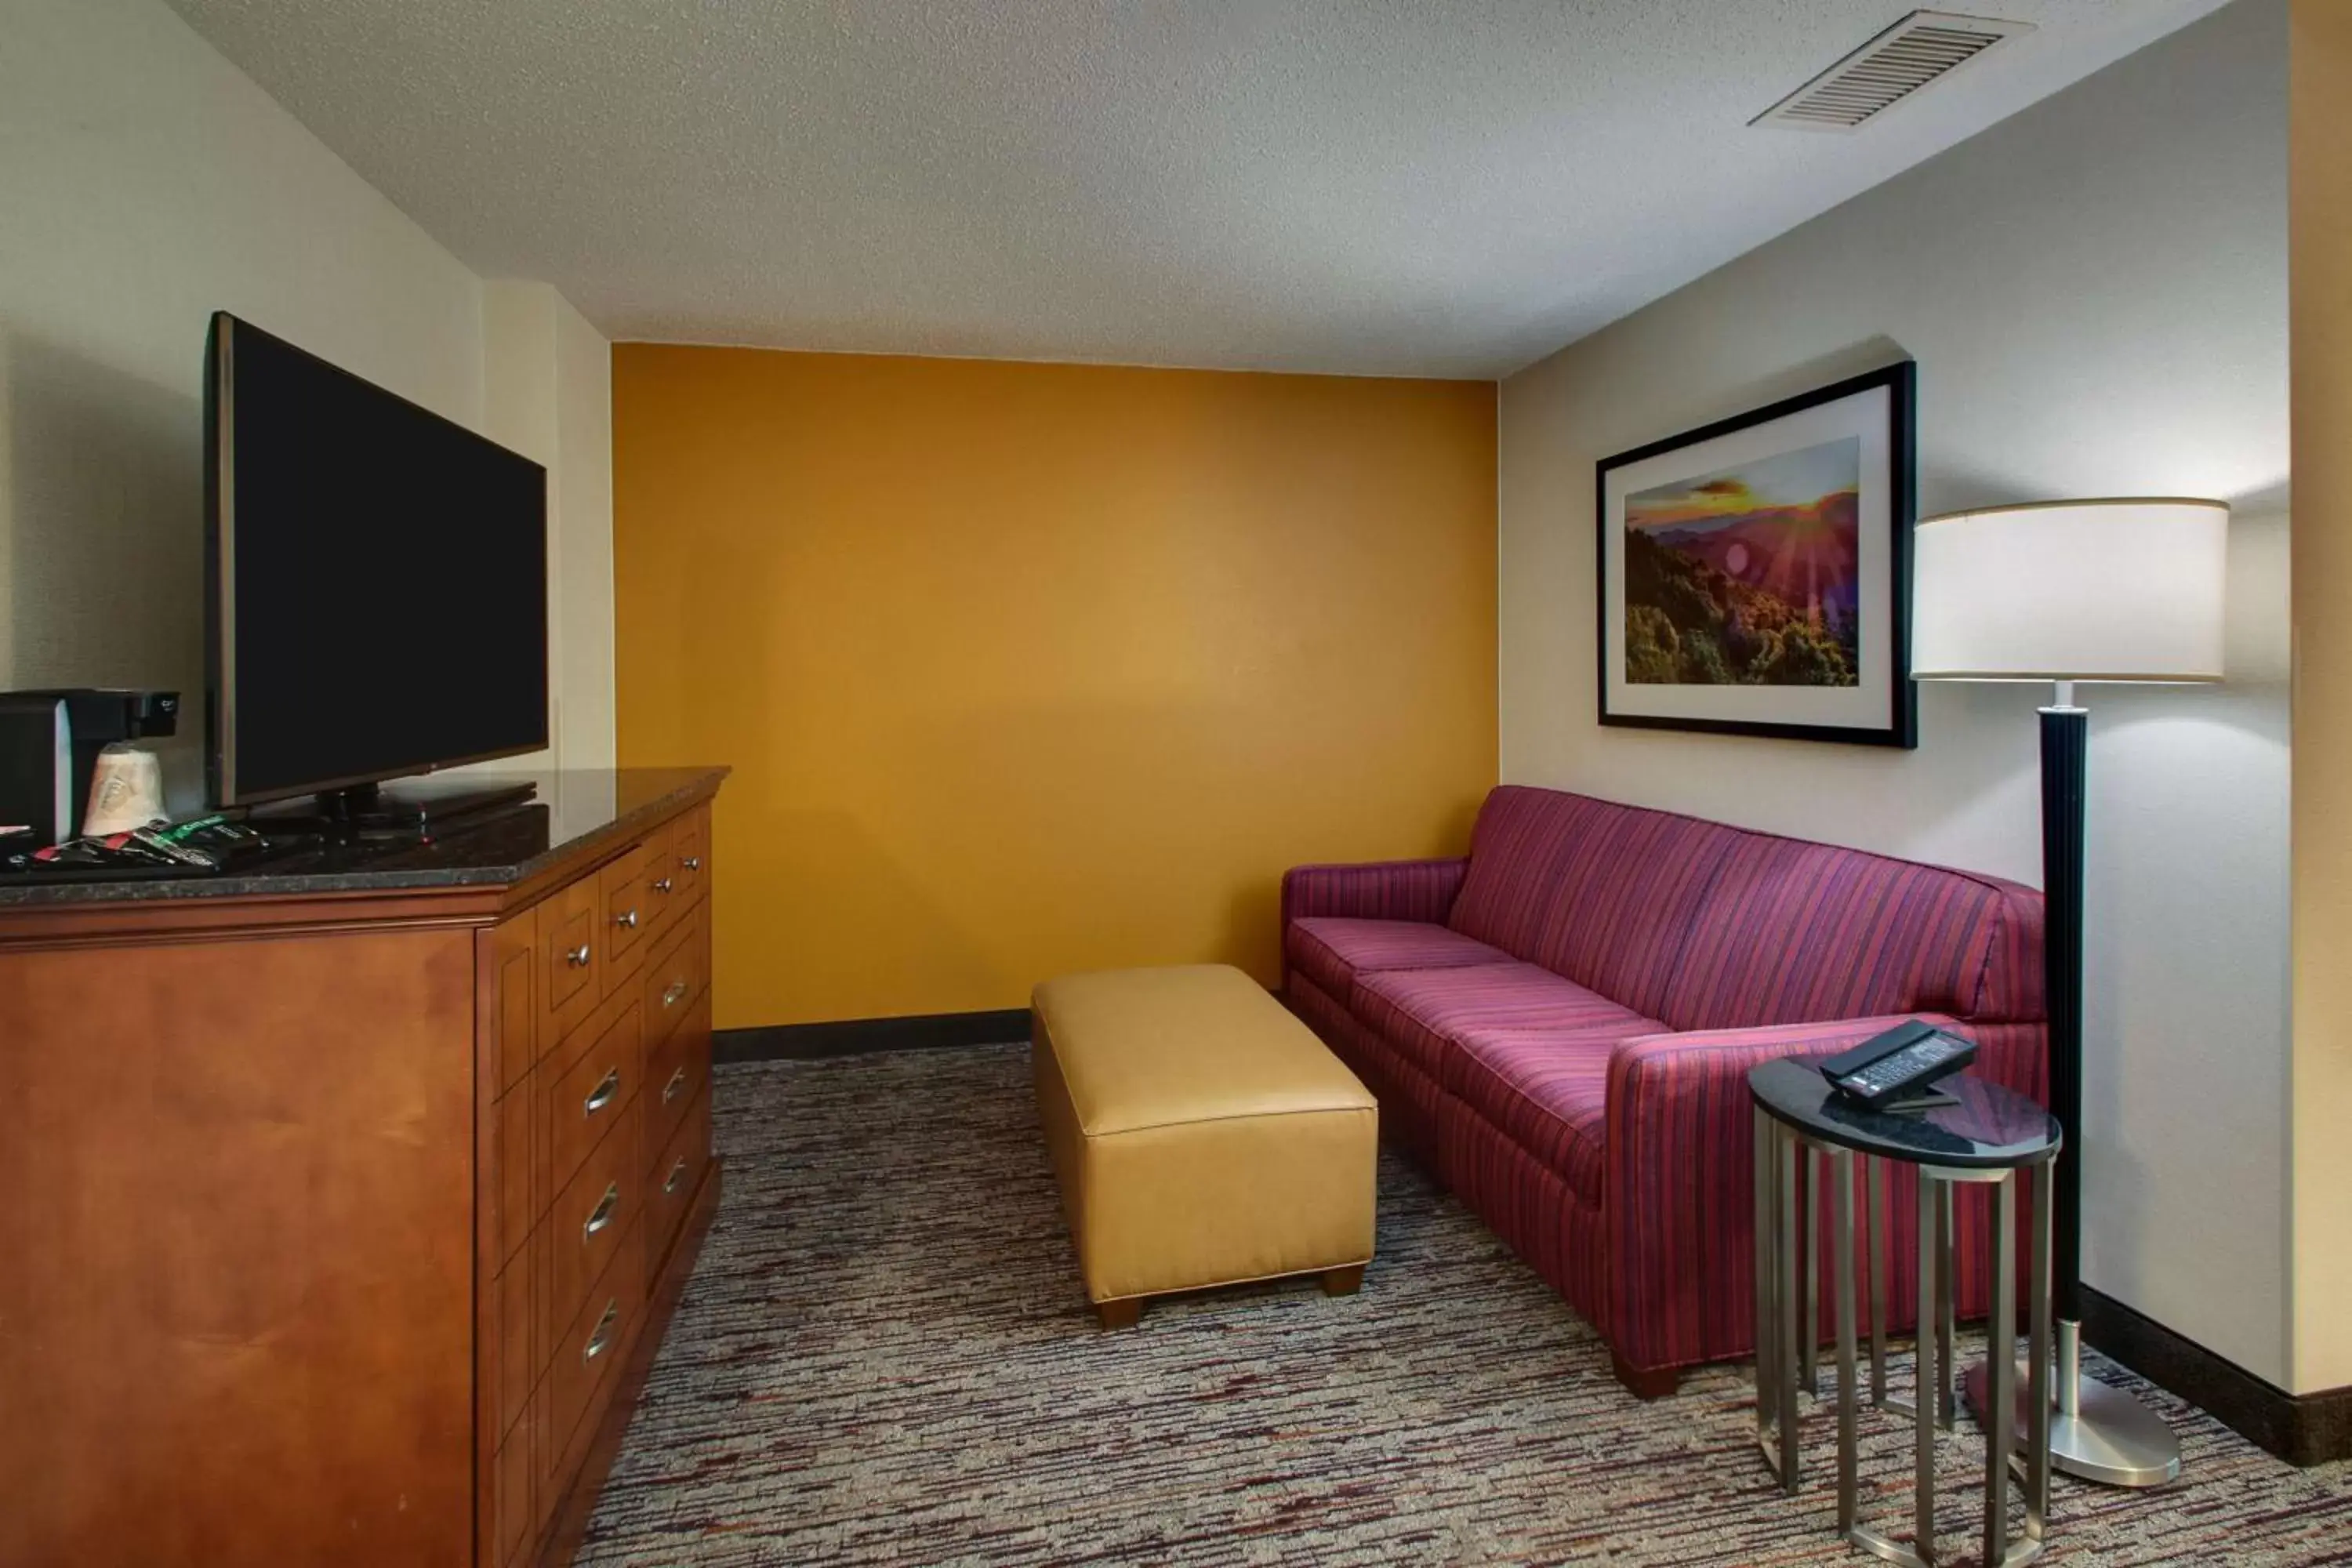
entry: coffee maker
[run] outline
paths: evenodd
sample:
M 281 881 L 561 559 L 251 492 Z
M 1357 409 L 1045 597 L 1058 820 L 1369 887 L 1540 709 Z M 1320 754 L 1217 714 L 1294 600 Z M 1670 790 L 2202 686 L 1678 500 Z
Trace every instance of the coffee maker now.
M 0 693 L 0 837 L 13 828 L 28 829 L 27 841 L 37 846 L 64 842 L 78 834 L 100 752 L 110 743 L 174 734 L 180 699 L 177 692 L 120 689 L 61 689 Z

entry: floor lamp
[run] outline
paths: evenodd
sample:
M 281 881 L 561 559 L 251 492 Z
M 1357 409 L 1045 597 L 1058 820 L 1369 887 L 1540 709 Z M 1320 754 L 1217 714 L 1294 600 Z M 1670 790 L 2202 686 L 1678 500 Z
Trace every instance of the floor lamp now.
M 2115 1486 L 2158 1486 L 2179 1475 L 2179 1444 L 2164 1420 L 2130 1394 L 2080 1374 L 2080 1187 L 2083 1023 L 2083 938 L 2087 710 L 2074 702 L 2077 682 L 2209 682 L 2221 679 L 2227 506 L 2215 500 L 2132 499 L 2040 503 L 1954 513 L 1920 521 L 1914 535 L 1914 678 L 1923 680 L 2055 682 L 2055 702 L 2039 710 L 2050 1105 L 2065 1135 L 2055 1170 L 2053 1283 L 2056 1321 L 2052 1462 L 2063 1472 Z M 1975 1367 L 1965 1381 L 1971 1407 L 1984 1419 L 1985 1367 Z

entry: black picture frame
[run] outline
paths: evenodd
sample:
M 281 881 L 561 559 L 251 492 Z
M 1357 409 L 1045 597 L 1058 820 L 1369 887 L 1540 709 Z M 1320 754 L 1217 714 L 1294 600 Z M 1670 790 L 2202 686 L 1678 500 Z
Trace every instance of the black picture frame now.
M 1602 458 L 1595 467 L 1596 700 L 1601 726 L 1796 740 L 1912 749 L 1917 745 L 1916 686 L 1910 676 L 1911 534 L 1916 521 L 1916 362 L 1905 360 Z M 1622 614 L 1622 605 L 1612 605 L 1611 541 L 1623 525 L 1612 513 L 1610 480 L 1613 471 L 1883 389 L 1886 395 L 1885 450 L 1887 601 L 1886 721 L 1882 725 L 1790 722 L 1733 718 L 1612 711 L 1611 699 L 1612 614 Z

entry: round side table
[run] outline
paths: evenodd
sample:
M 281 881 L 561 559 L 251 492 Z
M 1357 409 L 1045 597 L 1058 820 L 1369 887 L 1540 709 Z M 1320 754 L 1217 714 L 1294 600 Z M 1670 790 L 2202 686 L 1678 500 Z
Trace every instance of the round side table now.
M 2028 1264 L 2030 1422 L 2024 1448 L 2025 1537 L 2011 1547 L 2007 1521 L 2013 1430 L 2008 1422 L 1987 1423 L 1983 1563 L 2011 1568 L 2039 1555 L 2046 1528 L 2049 1491 L 2051 1167 L 2063 1141 L 2055 1118 L 2026 1097 L 1962 1073 L 1936 1086 L 1951 1101 L 1922 1111 L 1872 1110 L 1835 1092 L 1811 1058 L 1782 1058 L 1757 1067 L 1748 1079 L 1756 1131 L 1757 1422 L 1762 1457 L 1786 1493 L 1799 1489 L 1797 1397 L 1801 1380 L 1811 1384 L 1818 1338 L 1817 1270 L 1805 1242 L 1819 1230 L 1817 1201 L 1824 1185 L 1831 1191 L 1838 1369 L 1838 1531 L 1857 1547 L 1910 1568 L 1933 1568 L 1936 1427 L 1952 1424 L 1953 1192 L 1963 1183 L 1992 1186 L 1996 1220 L 1990 1244 L 1990 1409 L 2015 1409 L 2015 1329 L 2018 1177 L 2030 1175 L 2032 1235 Z M 1918 1174 L 1918 1310 L 1916 1398 L 1906 1407 L 1886 1397 L 1885 1381 L 1885 1257 L 1875 1237 L 1884 1231 L 1886 1171 L 1871 1171 L 1876 1221 L 1864 1229 L 1874 1255 L 1873 1404 L 1914 1417 L 1916 1465 L 1913 1541 L 1906 1546 L 1860 1524 L 1858 1513 L 1854 1157 L 1913 1166 Z

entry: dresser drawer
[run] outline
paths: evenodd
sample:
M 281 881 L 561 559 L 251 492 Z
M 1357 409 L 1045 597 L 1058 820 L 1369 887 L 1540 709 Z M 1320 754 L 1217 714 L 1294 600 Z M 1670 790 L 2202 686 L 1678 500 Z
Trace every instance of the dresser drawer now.
M 677 845 L 683 818 L 666 825 L 649 837 L 645 847 L 646 858 L 644 875 L 644 889 L 648 915 L 647 930 L 656 940 L 688 906 L 682 878 L 677 875 Z
M 547 1171 L 543 1191 L 561 1192 L 568 1185 L 591 1153 L 620 1121 L 637 1089 L 642 1067 L 639 1006 L 634 997 L 569 1068 L 561 1068 L 553 1058 L 542 1069 L 541 1146 L 546 1151 Z
M 699 906 L 658 940 L 660 943 L 643 972 L 641 984 L 645 1034 L 649 1055 L 664 1042 L 692 1010 L 693 1005 L 708 985 L 709 959 L 708 909 Z
M 597 879 L 585 876 L 545 899 L 537 908 L 537 943 L 541 957 L 541 1041 L 555 1042 L 588 1016 L 602 994 L 599 984 L 606 964 L 600 926 L 600 906 Z
M 710 1095 L 707 1090 L 695 1098 L 668 1142 L 654 1159 L 647 1174 L 648 1193 L 645 1223 L 646 1279 L 656 1279 L 687 1216 L 710 1159 Z
M 682 905 L 689 905 L 701 896 L 709 884 L 710 873 L 710 811 L 707 804 L 679 818 L 673 829 L 671 858 L 677 884 L 675 895 Z
M 612 1259 L 567 1329 L 557 1337 L 554 1357 L 546 1378 L 552 1440 L 547 1445 L 557 1468 L 548 1489 L 551 1497 L 560 1497 L 572 1479 L 567 1471 L 578 1460 L 583 1420 L 596 1405 L 600 1390 L 609 1386 L 634 1338 L 645 1305 L 642 1237 L 634 1230 L 622 1237 Z
M 650 929 L 652 912 L 646 892 L 646 870 L 652 859 L 648 846 L 641 845 L 604 867 L 596 876 L 603 936 L 611 958 L 601 980 L 603 994 L 609 994 L 624 982 Z
M 623 1236 L 628 1233 L 644 1202 L 644 1158 L 639 1140 L 639 1116 L 645 1095 L 631 1096 L 617 1122 L 587 1158 L 554 1204 L 548 1216 L 549 1285 L 545 1321 L 550 1343 L 556 1326 L 571 1321 L 593 1285 L 604 1273 Z
M 706 990 L 668 1041 L 651 1056 L 646 1074 L 646 1146 L 649 1150 L 666 1145 L 690 1105 L 709 1083 L 711 1002 Z

